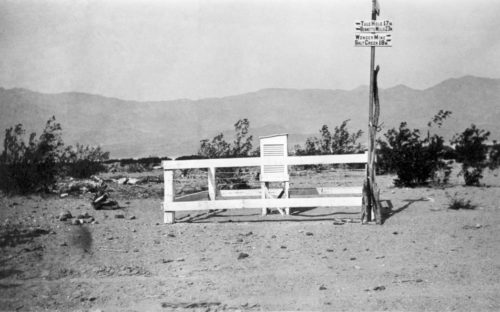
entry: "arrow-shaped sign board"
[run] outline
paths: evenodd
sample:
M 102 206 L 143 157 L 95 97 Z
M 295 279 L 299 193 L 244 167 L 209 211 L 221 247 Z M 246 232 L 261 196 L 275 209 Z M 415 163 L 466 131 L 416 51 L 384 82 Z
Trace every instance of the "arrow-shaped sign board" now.
M 391 47 L 392 45 L 392 35 L 390 34 L 380 34 L 376 33 L 372 34 L 364 33 L 356 33 L 355 36 L 355 47 Z
M 388 20 L 370 20 L 368 21 L 356 21 L 355 23 L 355 27 L 357 32 L 366 32 L 370 33 L 377 32 L 388 32 L 393 30 L 392 25 L 392 21 Z

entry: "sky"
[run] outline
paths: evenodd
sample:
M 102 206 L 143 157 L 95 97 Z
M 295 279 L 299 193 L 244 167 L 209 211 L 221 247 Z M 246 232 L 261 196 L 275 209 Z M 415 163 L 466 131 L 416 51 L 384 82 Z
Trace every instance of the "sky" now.
M 370 48 L 354 47 L 355 21 L 371 19 L 371 0 L 181 0 L 112 1 L 0 0 L 0 87 L 9 88 L 19 87 L 45 93 L 82 92 L 139 101 L 220 97 L 256 91 L 265 88 L 326 89 L 350 89 L 369 84 L 369 68 Z M 393 21 L 393 48 L 376 48 L 376 64 L 380 64 L 379 87 L 386 88 L 401 84 L 418 89 L 427 88 L 449 78 L 470 75 L 500 79 L 500 0 L 379 0 L 381 11 L 379 18 Z

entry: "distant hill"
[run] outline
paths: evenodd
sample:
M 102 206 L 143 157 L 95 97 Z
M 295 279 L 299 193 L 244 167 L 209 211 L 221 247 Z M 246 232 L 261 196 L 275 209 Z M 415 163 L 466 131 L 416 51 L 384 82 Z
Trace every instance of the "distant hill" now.
M 177 156 L 196 153 L 200 139 L 209 138 L 220 132 L 232 135 L 233 124 L 239 119 L 248 118 L 251 123 L 251 131 L 255 136 L 286 132 L 290 134 L 291 144 L 303 143 L 308 136 L 317 134 L 323 124 L 328 124 L 331 129 L 346 119 L 350 119 L 349 127 L 353 130 L 366 130 L 368 102 L 368 87 L 360 87 L 350 91 L 310 89 L 303 90 L 289 89 L 267 89 L 244 94 L 218 98 L 148 102 L 129 101 L 82 93 L 43 94 L 23 89 L 0 89 L 0 131 L 20 122 L 30 131 L 40 132 L 46 120 L 53 114 L 62 125 L 65 143 L 70 144 L 78 143 L 100 145 L 111 152 L 111 157 Z M 500 139 L 500 80 L 467 76 L 456 79 L 450 79 L 425 90 L 416 90 L 403 85 L 380 90 L 381 114 L 384 130 L 398 125 L 402 121 L 407 121 L 411 127 L 423 127 L 439 109 L 450 110 L 453 114 L 440 131 L 447 138 L 473 123 L 491 132 L 491 139 Z

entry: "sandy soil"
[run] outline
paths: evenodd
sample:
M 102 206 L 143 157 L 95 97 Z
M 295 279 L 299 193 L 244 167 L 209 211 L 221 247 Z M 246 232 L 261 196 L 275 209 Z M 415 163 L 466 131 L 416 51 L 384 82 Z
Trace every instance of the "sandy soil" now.
M 393 188 L 391 176 L 379 177 L 383 199 L 391 201 L 392 207 L 383 226 L 336 222 L 344 217 L 355 221 L 359 216 L 357 209 L 315 209 L 285 218 L 280 215 L 260 216 L 258 210 L 234 210 L 210 217 L 172 225 L 162 224 L 161 185 L 123 186 L 112 195 L 124 208 L 112 211 L 94 211 L 90 205 L 90 195 L 43 198 L 39 196 L 0 198 L 1 238 L 0 309 L 7 311 L 147 311 L 192 310 L 200 311 L 323 310 L 367 310 L 500 311 L 500 180 L 497 172 L 487 172 L 486 187 L 464 187 L 456 184 L 445 188 Z M 78 226 L 56 219 L 60 212 L 68 209 L 74 216 L 88 212 L 99 223 Z M 447 210 L 450 196 L 468 199 L 478 207 L 474 210 Z

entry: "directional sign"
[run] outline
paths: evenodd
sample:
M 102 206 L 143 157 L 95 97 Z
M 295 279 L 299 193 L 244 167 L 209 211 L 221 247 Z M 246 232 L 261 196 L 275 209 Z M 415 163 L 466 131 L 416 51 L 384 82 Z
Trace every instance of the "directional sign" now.
M 391 47 L 392 45 L 392 35 L 390 34 L 380 34 L 376 33 L 372 34 L 364 33 L 356 33 L 355 36 L 355 47 Z
M 368 21 L 356 21 L 355 23 L 355 27 L 357 32 L 367 32 L 371 33 L 376 32 L 388 32 L 393 30 L 392 25 L 392 21 L 388 20 L 370 20 Z

